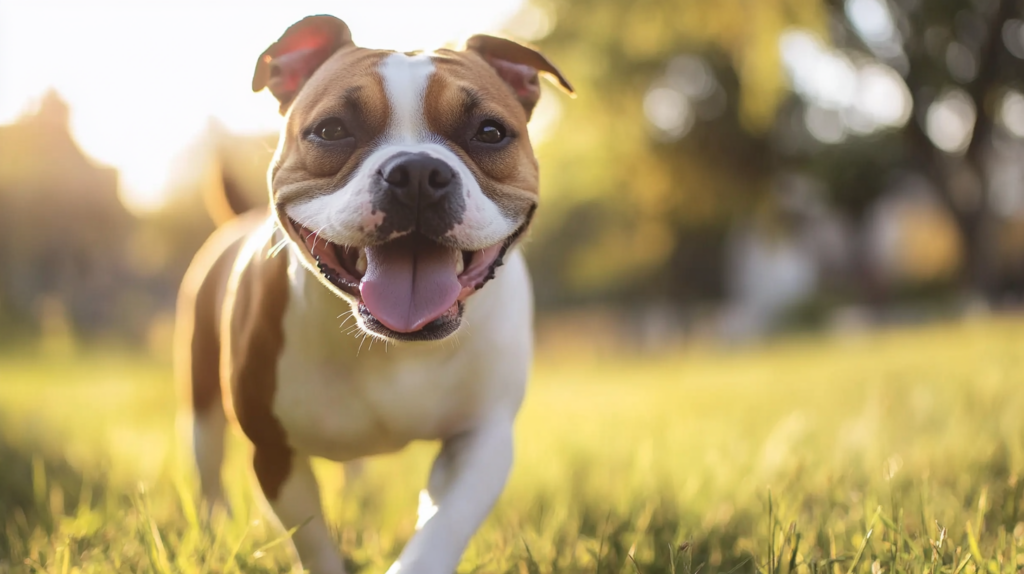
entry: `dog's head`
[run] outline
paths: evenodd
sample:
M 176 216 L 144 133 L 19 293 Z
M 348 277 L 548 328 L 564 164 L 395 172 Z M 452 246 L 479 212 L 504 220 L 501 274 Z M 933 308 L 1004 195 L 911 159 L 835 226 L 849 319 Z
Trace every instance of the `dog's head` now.
M 400 53 L 356 47 L 344 22 L 331 16 L 311 16 L 293 25 L 258 58 L 252 89 L 270 88 L 287 120 L 269 174 L 273 210 L 307 266 L 326 287 L 349 300 L 363 330 L 395 341 L 444 339 L 459 328 L 465 301 L 492 278 L 504 255 L 528 227 L 538 201 L 538 170 L 526 126 L 540 93 L 538 72 L 549 76 L 570 95 L 573 89 L 557 69 L 538 52 L 509 40 L 481 35 L 470 38 L 464 51 L 441 50 L 431 53 Z

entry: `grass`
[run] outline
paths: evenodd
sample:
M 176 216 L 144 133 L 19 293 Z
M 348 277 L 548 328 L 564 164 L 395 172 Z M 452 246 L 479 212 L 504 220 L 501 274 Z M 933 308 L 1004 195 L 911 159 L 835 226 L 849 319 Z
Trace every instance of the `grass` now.
M 461 572 L 713 573 L 739 572 L 848 574 L 853 572 L 1016 573 L 1024 562 L 1024 476 L 1024 321 L 988 320 L 845 339 L 788 341 L 741 353 L 691 349 L 669 356 L 621 356 L 553 348 L 541 354 L 517 428 L 517 463 L 507 491 L 465 555 Z M 30 354 L 0 356 L 0 573 L 45 572 L 285 572 L 281 534 L 267 526 L 252 498 L 244 442 L 234 442 L 225 474 L 235 514 L 207 519 L 189 466 L 175 436 L 175 396 L 165 364 L 129 355 L 97 352 L 59 359 Z M 370 461 L 361 477 L 347 482 L 337 464 L 317 465 L 331 523 L 353 572 L 383 572 L 414 530 L 416 501 L 436 445 L 418 444 L 399 454 Z

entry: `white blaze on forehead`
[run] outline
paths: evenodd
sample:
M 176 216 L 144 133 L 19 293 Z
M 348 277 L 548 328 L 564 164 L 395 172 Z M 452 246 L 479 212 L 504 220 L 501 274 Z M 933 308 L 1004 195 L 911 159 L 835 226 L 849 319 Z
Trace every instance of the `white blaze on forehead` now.
M 429 54 L 422 54 L 411 56 L 397 52 L 385 58 L 380 66 L 380 70 L 391 111 L 390 122 L 386 136 L 390 143 L 398 143 L 411 144 L 429 139 L 424 112 L 424 100 L 428 83 L 435 70 L 434 64 Z

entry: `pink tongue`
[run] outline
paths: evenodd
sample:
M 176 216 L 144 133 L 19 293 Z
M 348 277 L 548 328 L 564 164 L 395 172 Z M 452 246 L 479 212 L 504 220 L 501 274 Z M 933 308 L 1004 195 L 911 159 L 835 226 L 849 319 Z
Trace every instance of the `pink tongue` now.
M 422 237 L 408 235 L 387 243 L 366 249 L 367 269 L 360 285 L 361 296 L 364 304 L 373 316 L 391 330 L 402 333 L 414 332 L 441 316 L 455 304 L 462 288 L 457 278 L 455 256 L 453 250 Z

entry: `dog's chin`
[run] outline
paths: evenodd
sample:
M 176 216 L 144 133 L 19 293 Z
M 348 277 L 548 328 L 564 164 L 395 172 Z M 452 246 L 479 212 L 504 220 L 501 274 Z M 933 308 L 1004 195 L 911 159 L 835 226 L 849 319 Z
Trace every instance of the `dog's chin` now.
M 326 286 L 351 304 L 359 327 L 370 336 L 393 341 L 437 341 L 452 336 L 461 326 L 466 301 L 493 278 L 505 255 L 521 234 L 528 222 L 507 238 L 485 249 L 469 251 L 443 245 L 423 235 L 413 232 L 380 244 L 358 247 L 336 244 L 289 218 L 289 236 L 309 257 L 308 261 Z

